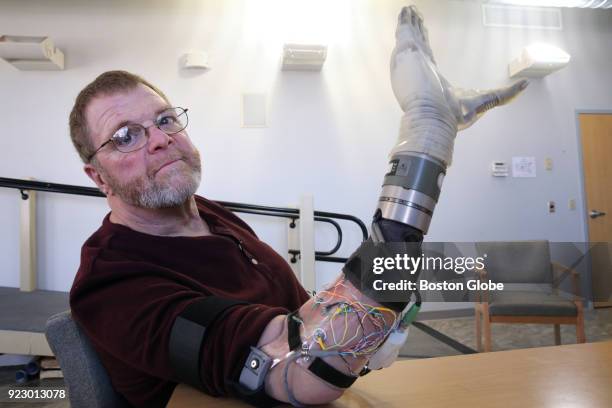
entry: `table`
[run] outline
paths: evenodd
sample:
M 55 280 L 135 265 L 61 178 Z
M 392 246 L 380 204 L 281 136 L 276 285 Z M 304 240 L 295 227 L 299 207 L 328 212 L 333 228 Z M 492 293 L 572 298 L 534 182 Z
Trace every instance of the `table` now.
M 327 406 L 337 408 L 396 407 L 559 407 L 612 407 L 612 341 L 526 349 L 416 360 L 402 360 L 379 372 L 373 372 L 360 379 L 340 398 Z M 233 399 L 213 398 L 185 385 L 178 385 L 166 408 L 219 407 L 248 407 L 245 403 Z

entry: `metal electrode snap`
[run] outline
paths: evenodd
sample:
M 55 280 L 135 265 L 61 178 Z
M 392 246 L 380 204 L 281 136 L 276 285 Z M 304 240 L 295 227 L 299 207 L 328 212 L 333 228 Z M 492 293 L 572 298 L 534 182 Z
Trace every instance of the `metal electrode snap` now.
M 250 367 L 255 370 L 259 367 L 260 363 L 260 362 L 257 358 L 253 358 L 250 363 Z

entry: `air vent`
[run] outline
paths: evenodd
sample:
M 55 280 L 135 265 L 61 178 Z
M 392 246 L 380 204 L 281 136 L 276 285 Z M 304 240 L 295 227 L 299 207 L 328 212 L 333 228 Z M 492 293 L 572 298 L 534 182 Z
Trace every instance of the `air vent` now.
M 553 30 L 562 30 L 562 17 L 560 9 L 550 8 L 528 7 L 518 7 L 484 4 L 482 5 L 483 25 L 486 27 L 498 27 L 523 28 Z

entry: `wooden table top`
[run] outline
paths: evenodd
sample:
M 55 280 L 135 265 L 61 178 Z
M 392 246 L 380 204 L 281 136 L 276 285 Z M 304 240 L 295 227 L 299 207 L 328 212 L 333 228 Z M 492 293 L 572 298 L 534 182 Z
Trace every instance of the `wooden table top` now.
M 395 407 L 533 407 L 612 407 L 612 341 L 604 342 L 556 346 L 416 360 L 406 360 L 397 362 L 387 369 L 372 373 L 358 380 L 341 398 L 326 406 L 338 408 Z M 248 407 L 245 403 L 233 399 L 213 398 L 185 385 L 178 385 L 166 408 L 219 407 Z

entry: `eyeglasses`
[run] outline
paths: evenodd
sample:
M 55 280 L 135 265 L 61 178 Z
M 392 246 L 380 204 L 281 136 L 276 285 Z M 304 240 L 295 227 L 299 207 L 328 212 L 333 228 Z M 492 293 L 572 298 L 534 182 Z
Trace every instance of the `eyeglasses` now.
M 148 128 L 140 124 L 129 124 L 120 128 L 94 152 L 88 158 L 89 162 L 103 147 L 112 142 L 116 149 L 121 152 L 126 153 L 132 152 L 143 148 L 147 143 L 149 135 L 147 131 Z M 179 107 L 173 107 L 165 110 L 160 113 L 155 120 L 154 126 L 168 135 L 172 135 L 180 132 L 187 127 L 188 121 L 187 109 Z

